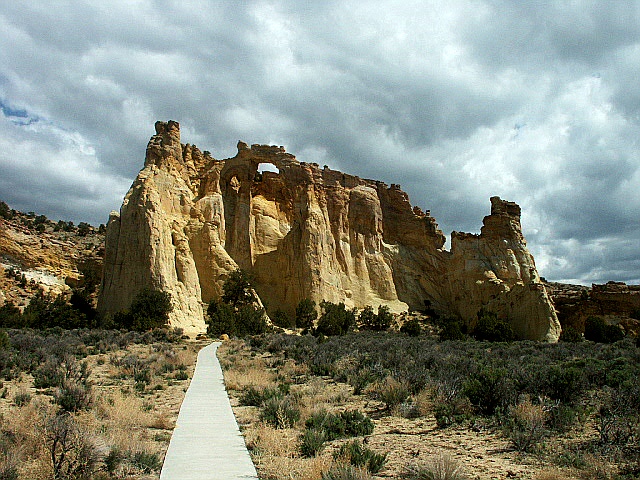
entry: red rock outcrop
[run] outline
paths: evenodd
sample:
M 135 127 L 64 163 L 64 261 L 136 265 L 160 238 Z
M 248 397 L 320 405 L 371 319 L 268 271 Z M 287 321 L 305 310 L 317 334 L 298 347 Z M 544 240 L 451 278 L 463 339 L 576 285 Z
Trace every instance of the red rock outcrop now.
M 558 321 L 520 230 L 520 207 L 495 197 L 491 199 L 492 209 L 479 235 L 453 233 L 451 252 L 444 249 L 445 238 L 433 217 L 410 204 L 407 194 L 397 186 L 364 179 L 300 161 L 280 147 L 239 143 L 236 157 L 217 161 L 193 146 L 181 144 L 178 122 L 156 122 L 156 133 L 149 142 L 145 165 L 125 197 L 120 213 L 111 214 L 106 239 L 105 271 L 99 305 L 102 312 L 113 312 L 127 308 L 138 291 L 145 286 L 161 288 L 171 293 L 175 305 L 171 323 L 192 332 L 204 330 L 203 305 L 221 294 L 221 287 L 228 274 L 238 267 L 250 271 L 256 279 L 256 289 L 267 309 L 282 309 L 292 312 L 300 299 L 326 300 L 358 307 L 387 304 L 395 311 L 424 307 L 426 301 L 439 312 L 456 315 L 472 325 L 479 309 L 484 306 L 510 320 L 522 338 L 556 341 L 560 332 Z M 275 165 L 279 172 L 259 171 L 259 164 Z

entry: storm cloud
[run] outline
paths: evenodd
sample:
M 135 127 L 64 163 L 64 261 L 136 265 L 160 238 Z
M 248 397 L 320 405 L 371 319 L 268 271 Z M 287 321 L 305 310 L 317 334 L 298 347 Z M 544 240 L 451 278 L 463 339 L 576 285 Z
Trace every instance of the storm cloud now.
M 636 1 L 602 2 L 576 1 L 519 2 L 515 0 L 326 2 L 268 1 L 37 1 L 2 3 L 0 12 L 0 198 L 15 208 L 47 214 L 50 218 L 105 223 L 110 210 L 118 209 L 125 193 L 143 163 L 145 148 L 156 120 L 178 120 L 182 127 L 182 142 L 194 143 L 221 159 L 234 155 L 237 141 L 283 145 L 298 158 L 368 178 L 401 184 L 413 203 L 431 211 L 447 235 L 453 230 L 478 232 L 493 194 L 522 205 L 524 232 L 542 275 L 548 279 L 586 284 L 614 280 L 640 283 L 640 158 L 637 145 L 640 127 L 640 3 Z

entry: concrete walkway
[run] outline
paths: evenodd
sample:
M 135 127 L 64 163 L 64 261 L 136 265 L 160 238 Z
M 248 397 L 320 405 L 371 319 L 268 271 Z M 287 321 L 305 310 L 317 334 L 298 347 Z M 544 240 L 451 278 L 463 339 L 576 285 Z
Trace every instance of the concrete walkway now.
M 182 404 L 160 476 L 160 480 L 221 480 L 258 479 L 256 471 L 241 435 L 230 404 L 224 384 L 222 371 L 215 353 L 220 343 L 213 343 L 199 351 L 195 372 Z

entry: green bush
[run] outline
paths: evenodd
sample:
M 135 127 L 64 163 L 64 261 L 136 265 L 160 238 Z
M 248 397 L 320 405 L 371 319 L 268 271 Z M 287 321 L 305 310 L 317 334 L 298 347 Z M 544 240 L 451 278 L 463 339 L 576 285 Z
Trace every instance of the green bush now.
M 318 315 L 315 302 L 307 298 L 301 300 L 296 307 L 295 318 L 295 323 L 298 328 L 302 328 L 306 330 L 310 330 L 314 328 L 314 325 Z
M 282 328 L 295 329 L 296 327 L 296 323 L 295 318 L 291 318 L 287 313 L 282 310 L 276 310 L 271 317 L 273 324 Z
M 433 407 L 433 411 L 437 426 L 440 428 L 445 428 L 452 425 L 461 424 L 468 420 L 472 417 L 471 413 L 472 409 L 468 398 L 464 397 L 455 397 L 447 401 L 440 401 L 435 403 Z
M 598 343 L 614 343 L 624 338 L 624 333 L 620 327 L 616 325 L 608 325 L 601 317 L 591 316 L 585 320 L 585 327 L 584 338 Z
M 60 295 L 56 297 L 39 293 L 31 298 L 30 302 L 24 310 L 22 317 L 22 322 L 24 326 L 39 329 L 51 328 L 57 326 L 66 329 L 73 329 L 82 328 L 87 326 L 87 317 L 74 308 Z
M 413 337 L 416 337 L 420 335 L 422 331 L 422 327 L 419 321 L 415 318 L 409 320 L 402 325 L 399 331 Z
M 373 478 L 367 471 L 366 469 L 355 467 L 351 465 L 338 464 L 331 467 L 331 469 L 322 474 L 322 480 L 372 480 Z
M 583 337 L 581 333 L 573 327 L 569 326 L 568 327 L 564 327 L 561 333 L 560 337 L 560 341 L 572 343 L 577 343 L 583 341 Z
M 237 309 L 243 306 L 250 305 L 256 302 L 256 298 L 253 289 L 251 285 L 252 281 L 252 277 L 246 272 L 240 269 L 237 269 L 230 274 L 223 286 L 223 293 L 221 301 Z
M 508 321 L 499 319 L 496 313 L 491 312 L 481 309 L 478 313 L 478 318 L 477 323 L 473 331 L 473 337 L 477 340 L 483 341 L 498 342 L 512 341 L 515 340 L 515 335 L 511 326 Z
M 300 409 L 296 400 L 289 395 L 284 397 L 273 397 L 266 399 L 262 405 L 260 417 L 262 421 L 270 424 L 277 429 L 293 428 L 300 418 Z
M 322 314 L 319 320 L 314 335 L 324 335 L 328 336 L 343 335 L 350 331 L 355 324 L 355 312 L 347 309 L 344 303 L 334 304 L 330 302 L 323 301 L 320 305 L 322 310 Z
M 268 330 L 268 326 L 264 309 L 255 306 L 256 298 L 249 282 L 250 278 L 243 270 L 237 270 L 232 273 L 223 286 L 224 293 L 221 301 L 213 301 L 208 305 L 207 333 L 212 336 L 218 336 L 222 334 L 242 337 L 252 335 L 258 335 L 264 333 Z
M 10 339 L 6 331 L 0 329 L 0 351 L 10 349 L 11 345 Z
M 464 340 L 465 336 L 462 330 L 459 319 L 452 317 L 443 317 L 439 322 L 441 329 L 439 336 L 440 340 L 445 341 L 449 341 Z
M 240 405 L 247 406 L 261 406 L 266 401 L 272 398 L 282 398 L 285 394 L 281 388 L 275 387 L 267 387 L 260 389 L 253 386 L 246 386 L 243 390 L 240 396 L 239 401 Z
M 307 420 L 305 425 L 308 430 L 324 431 L 327 441 L 331 441 L 336 439 L 349 437 L 370 435 L 374 429 L 374 424 L 370 418 L 358 410 L 347 410 L 337 414 L 332 413 L 321 410 L 313 414 Z
M 31 399 L 32 398 L 30 393 L 26 391 L 22 391 L 15 394 L 14 399 L 14 404 L 17 406 L 21 407 L 26 405 L 30 403 Z
M 371 306 L 366 306 L 359 315 L 358 320 L 358 325 L 361 330 L 384 331 L 389 329 L 393 320 L 393 314 L 391 314 L 389 307 L 385 305 L 379 305 L 377 314 L 375 314 Z
M 265 333 L 268 329 L 264 309 L 256 307 L 252 305 L 247 305 L 240 307 L 236 313 L 235 324 L 235 335 L 242 337 L 250 335 L 257 335 Z
M 159 455 L 155 453 L 143 451 L 135 452 L 131 458 L 131 463 L 137 468 L 144 473 L 152 473 L 160 470 L 162 466 L 162 462 Z
M 235 335 L 235 312 L 232 306 L 224 303 L 213 300 L 209 305 L 207 311 L 208 316 L 207 321 L 207 334 L 214 337 L 224 334 L 226 334 L 230 336 Z
M 574 404 L 578 402 L 585 391 L 587 384 L 583 370 L 577 367 L 562 364 L 550 367 L 547 372 L 547 381 L 545 389 L 549 397 L 555 400 L 558 400 L 566 404 Z
M 21 312 L 19 308 L 15 306 L 11 301 L 6 301 L 0 308 L 0 328 L 22 328 L 24 325 L 24 320 Z
M 129 311 L 132 318 L 132 322 L 131 329 L 138 331 L 143 331 L 158 328 L 166 327 L 168 323 L 169 315 L 173 309 L 171 302 L 171 295 L 167 292 L 156 290 L 144 289 L 137 294 L 132 303 Z
M 334 453 L 334 459 L 347 463 L 357 467 L 365 467 L 370 473 L 375 474 L 379 472 L 384 466 L 387 460 L 387 454 L 380 454 L 375 452 L 358 441 L 355 440 L 342 445 L 338 451 Z
M 484 367 L 465 383 L 463 391 L 472 404 L 482 415 L 491 416 L 500 408 L 504 408 L 515 401 L 516 393 L 511 380 L 504 368 L 489 367 Z
M 315 457 L 323 450 L 326 439 L 326 434 L 324 430 L 306 429 L 301 437 L 300 452 L 303 457 Z

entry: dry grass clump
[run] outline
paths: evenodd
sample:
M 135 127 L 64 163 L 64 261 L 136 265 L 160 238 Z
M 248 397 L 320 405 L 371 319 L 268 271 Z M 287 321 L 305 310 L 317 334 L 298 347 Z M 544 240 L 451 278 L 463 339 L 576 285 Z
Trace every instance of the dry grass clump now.
M 545 425 L 548 416 L 542 405 L 532 403 L 530 398 L 526 397 L 525 399 L 509 409 L 510 421 L 507 429 L 507 433 L 512 444 L 516 450 L 528 452 L 534 449 L 545 436 L 547 432 Z
M 558 470 L 554 469 L 545 470 L 540 472 L 533 477 L 533 480 L 575 480 L 575 477 L 568 476 L 564 473 Z
M 294 429 L 278 429 L 265 423 L 259 422 L 244 431 L 245 439 L 247 446 L 251 452 L 253 460 L 259 470 L 261 478 L 277 479 L 281 478 L 307 480 L 318 480 L 322 477 L 322 473 L 328 469 L 331 462 L 329 458 L 300 458 L 298 454 L 299 432 Z
M 407 480 L 465 480 L 468 478 L 459 462 L 446 453 L 442 453 L 433 457 L 425 463 L 411 465 L 407 467 L 402 477 Z

